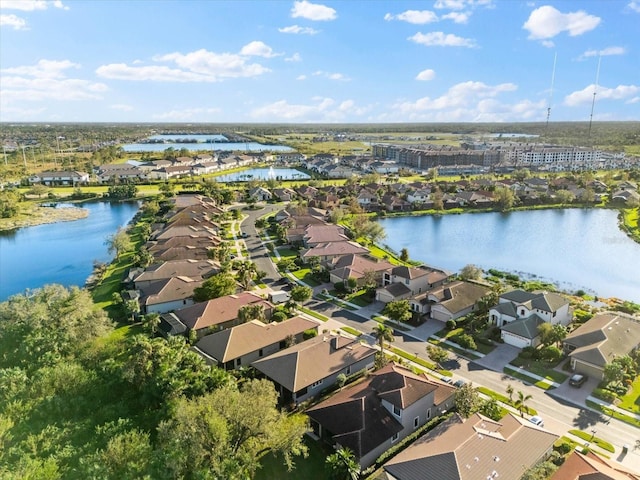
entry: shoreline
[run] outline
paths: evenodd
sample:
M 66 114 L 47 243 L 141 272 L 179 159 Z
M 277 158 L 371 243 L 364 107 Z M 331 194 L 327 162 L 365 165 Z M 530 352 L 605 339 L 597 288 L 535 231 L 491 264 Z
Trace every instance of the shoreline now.
M 0 219 L 0 232 L 11 232 L 16 231 L 22 228 L 54 223 L 80 220 L 89 216 L 89 210 L 78 207 L 49 207 L 37 206 L 22 214 L 16 219 Z

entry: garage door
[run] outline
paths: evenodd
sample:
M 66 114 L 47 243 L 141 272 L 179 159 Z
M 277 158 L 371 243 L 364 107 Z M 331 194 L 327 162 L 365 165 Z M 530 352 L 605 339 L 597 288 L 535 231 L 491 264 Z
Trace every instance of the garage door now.
M 520 348 L 526 347 L 530 345 L 530 340 L 514 335 L 508 332 L 502 331 L 501 336 L 505 343 Z

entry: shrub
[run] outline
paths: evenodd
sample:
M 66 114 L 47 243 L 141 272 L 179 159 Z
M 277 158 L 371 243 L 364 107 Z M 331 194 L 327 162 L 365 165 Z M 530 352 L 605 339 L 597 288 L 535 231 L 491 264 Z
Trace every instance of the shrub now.
M 572 446 L 568 442 L 564 442 L 559 445 L 555 447 L 555 450 L 562 455 L 565 455 L 571 451 L 572 451 Z
M 614 402 L 616 398 L 616 395 L 612 392 L 608 390 L 599 388 L 597 388 L 593 390 L 592 395 L 600 399 L 610 403 Z
M 559 361 L 562 356 L 562 351 L 557 347 L 553 345 L 545 347 L 540 350 L 539 355 L 541 359 L 551 363 Z
M 317 330 L 315 329 L 308 329 L 310 330 L 305 330 L 303 333 L 303 339 L 306 340 L 313 338 L 317 336 Z
M 272 315 L 271 320 L 275 322 L 281 322 L 287 319 L 288 318 L 287 314 L 283 311 L 275 311 Z
M 471 335 L 467 334 L 461 334 L 453 337 L 452 340 L 459 344 L 463 348 L 471 350 L 477 350 L 477 346 L 475 341 Z
M 456 320 L 451 319 L 447 321 L 446 324 L 447 329 L 451 331 L 457 328 L 457 324 Z

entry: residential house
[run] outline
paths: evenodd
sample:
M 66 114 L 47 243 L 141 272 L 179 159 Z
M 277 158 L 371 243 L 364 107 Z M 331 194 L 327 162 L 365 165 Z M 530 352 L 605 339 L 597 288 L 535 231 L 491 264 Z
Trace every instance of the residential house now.
M 441 285 L 448 281 L 451 276 L 451 273 L 441 270 L 425 267 L 396 266 L 383 274 L 383 279 L 382 286 L 376 290 L 376 300 L 386 303 L 391 301 L 409 298 Z M 399 287 L 401 284 L 403 288 Z
M 446 479 L 467 480 L 519 480 L 525 471 L 545 459 L 551 454 L 554 443 L 559 437 L 523 419 L 519 418 L 510 413 L 497 422 L 477 413 L 466 420 L 456 414 L 433 429 L 390 460 L 383 466 L 387 480 L 442 480 Z
M 255 320 L 205 336 L 195 346 L 196 351 L 205 357 L 208 362 L 219 365 L 227 370 L 248 366 L 254 361 L 277 352 L 291 345 L 302 342 L 304 332 L 310 330 L 317 332 L 319 324 L 315 321 L 296 316 L 279 323 L 265 323 L 259 320 Z
M 307 225 L 305 228 L 305 232 L 302 241 L 304 247 L 311 248 L 323 243 L 334 242 L 349 241 L 350 239 L 345 234 L 344 227 L 333 224 L 320 224 L 316 225 Z
M 204 260 L 200 261 L 191 259 L 179 260 L 169 261 L 152 265 L 143 271 L 138 272 L 132 279 L 136 289 L 142 289 L 151 283 L 156 281 L 168 279 L 174 277 L 183 276 L 195 279 L 206 279 L 219 271 L 218 264 L 211 260 Z
M 574 450 L 566 459 L 562 464 L 559 469 L 555 471 L 549 480 L 640 480 L 640 474 L 633 472 L 625 467 L 620 463 L 603 458 L 590 451 L 584 453 Z
M 76 171 L 44 171 L 29 177 L 29 183 L 34 184 L 43 184 L 49 186 L 68 186 L 85 185 L 89 183 L 90 177 L 88 173 Z
M 262 202 L 271 200 L 273 197 L 272 193 L 264 187 L 256 187 L 248 190 L 248 197 L 253 200 Z
M 422 188 L 417 190 L 411 191 L 407 193 L 407 199 L 410 203 L 415 204 L 424 204 L 428 202 L 430 198 L 431 192 L 430 188 L 426 187 L 427 188 Z
M 362 189 L 357 196 L 356 199 L 359 205 L 365 208 L 369 207 L 371 205 L 378 205 L 378 198 L 376 194 L 366 189 Z
M 328 266 L 337 259 L 343 256 L 356 254 L 360 255 L 369 253 L 368 249 L 353 241 L 340 241 L 334 242 L 321 243 L 311 248 L 305 250 L 301 250 L 300 256 L 306 263 L 312 258 L 318 258 L 323 265 Z
M 185 306 L 193 305 L 194 302 L 192 297 L 194 289 L 202 285 L 203 280 L 194 279 L 184 276 L 179 276 L 152 282 L 140 289 L 140 300 L 143 314 L 169 312 Z
M 194 304 L 189 307 L 180 309 L 166 315 L 161 316 L 160 330 L 168 333 L 170 325 L 175 325 L 176 321 L 185 327 L 184 333 L 195 331 L 200 337 L 211 332 L 233 327 L 242 323 L 238 318 L 238 312 L 241 307 L 248 305 L 261 305 L 264 309 L 265 319 L 270 319 L 274 307 L 270 302 L 251 292 L 242 292 L 237 294 L 229 295 Z
M 462 281 L 455 281 L 429 290 L 411 299 L 410 303 L 412 311 L 424 315 L 429 315 L 430 318 L 445 322 L 451 319 L 457 319 L 475 310 L 477 304 L 480 299 L 489 293 L 490 288 L 486 286 L 475 283 Z
M 535 346 L 539 343 L 538 326 L 543 323 L 568 325 L 572 318 L 572 311 L 566 298 L 556 293 L 543 291 L 528 292 L 518 289 L 501 294 L 499 298 L 498 304 L 489 310 L 489 321 L 502 329 L 501 338 L 508 344 L 521 348 L 528 346 Z
M 338 334 L 323 334 L 254 362 L 252 366 L 275 383 L 280 395 L 280 399 L 283 404 L 298 404 L 315 396 L 323 390 L 334 385 L 340 374 L 349 375 L 365 369 L 373 369 L 374 363 L 375 349 L 354 339 Z
M 98 183 L 105 183 L 118 181 L 121 182 L 130 182 L 132 181 L 137 182 L 146 180 L 147 174 L 142 170 L 136 166 L 126 163 L 122 164 L 109 164 L 98 167 L 96 171 L 96 176 Z
M 374 259 L 370 257 L 356 254 L 351 254 L 336 258 L 331 266 L 330 277 L 331 283 L 345 282 L 350 278 L 355 278 L 359 286 L 363 286 L 369 272 L 371 273 L 377 285 L 381 285 L 383 273 L 395 267 L 386 260 Z
M 640 318 L 618 312 L 601 312 L 573 331 L 563 341 L 563 348 L 570 358 L 572 370 L 602 380 L 605 365 L 610 362 L 617 356 L 628 355 L 640 346 Z
M 404 367 L 392 363 L 371 374 L 366 380 L 346 388 L 307 410 L 314 434 L 334 444 L 335 448 L 349 448 L 354 454 L 362 468 L 367 468 L 384 452 L 435 417 L 453 406 L 454 387 L 428 379 L 425 374 L 419 375 Z
M 297 194 L 293 189 L 287 188 L 277 188 L 273 190 L 273 194 L 279 201 L 284 202 L 289 202 L 295 198 Z

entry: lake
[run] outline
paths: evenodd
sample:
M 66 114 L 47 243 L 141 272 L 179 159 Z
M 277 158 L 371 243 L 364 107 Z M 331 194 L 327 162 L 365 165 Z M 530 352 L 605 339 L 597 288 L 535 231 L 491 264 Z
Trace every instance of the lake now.
M 213 177 L 217 182 L 231 182 L 255 180 L 257 179 L 264 180 L 272 179 L 285 180 L 305 180 L 311 177 L 307 174 L 296 169 L 288 168 L 271 168 L 255 168 Z
M 562 289 L 570 291 L 581 289 L 601 297 L 615 297 L 640 303 L 640 245 L 628 238 L 617 226 L 617 210 L 595 209 L 550 209 L 504 213 L 484 213 L 453 215 L 391 218 L 379 220 L 388 237 L 383 241 L 396 251 L 407 248 L 412 259 L 434 266 L 457 272 L 468 264 L 474 264 L 486 270 L 492 268 L 555 283 Z
M 185 148 L 190 151 L 233 151 L 256 152 L 266 151 L 283 152 L 290 152 L 294 150 L 288 146 L 280 145 L 267 145 L 256 142 L 229 142 L 225 136 L 217 134 L 160 134 L 149 137 L 149 141 L 162 142 L 160 143 L 139 143 L 125 144 L 122 147 L 125 152 L 162 152 L 170 147 L 178 150 Z
M 0 302 L 12 295 L 51 283 L 56 283 L 68 286 L 74 285 L 83 286 L 86 280 L 92 272 L 94 260 L 107 263 L 111 258 L 104 243 L 105 239 L 119 228 L 129 223 L 139 208 L 139 202 L 116 203 L 102 202 L 92 202 L 81 205 L 90 212 L 88 217 L 77 221 L 63 222 L 22 228 L 14 232 L 0 233 Z

